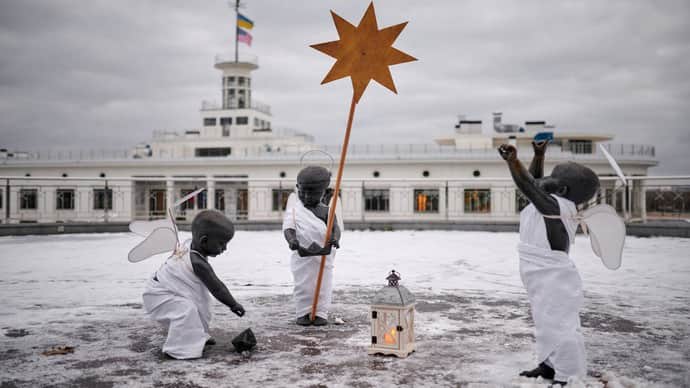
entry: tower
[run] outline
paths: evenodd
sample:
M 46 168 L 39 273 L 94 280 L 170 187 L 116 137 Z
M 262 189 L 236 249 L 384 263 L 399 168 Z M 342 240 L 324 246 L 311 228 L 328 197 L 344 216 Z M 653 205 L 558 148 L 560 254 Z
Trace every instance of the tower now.
M 236 61 L 234 56 L 216 55 L 214 68 L 221 70 L 221 105 L 204 102 L 201 109 L 203 137 L 240 138 L 269 133 L 271 132 L 271 115 L 269 106 L 252 100 L 252 82 L 251 73 L 258 68 L 258 60 L 255 56 L 243 55 Z

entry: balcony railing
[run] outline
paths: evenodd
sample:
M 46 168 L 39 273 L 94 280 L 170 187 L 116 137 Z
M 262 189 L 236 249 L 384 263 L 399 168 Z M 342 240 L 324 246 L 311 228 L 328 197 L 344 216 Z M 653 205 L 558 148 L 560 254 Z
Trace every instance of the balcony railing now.
M 222 53 L 216 55 L 214 61 L 216 65 L 224 63 L 228 63 L 235 62 L 235 53 Z M 248 63 L 258 66 L 259 64 L 257 55 L 248 54 L 244 53 L 239 53 L 238 58 L 238 62 L 243 63 L 241 62 Z
M 473 160 L 484 161 L 496 160 L 500 157 L 494 147 L 475 147 L 459 148 L 455 146 L 445 146 L 434 144 L 351 144 L 348 149 L 348 160 L 412 160 L 416 159 L 427 160 Z M 140 158 L 135 151 L 121 150 L 82 150 L 45 150 L 29 152 L 22 152 L 20 157 L 0 157 L 0 165 L 33 161 L 74 161 L 97 160 L 119 160 Z M 283 146 L 234 148 L 232 155 L 222 158 L 248 160 L 254 159 L 285 160 L 298 159 L 305 152 L 317 149 L 335 156 L 340 155 L 341 145 L 318 145 L 309 142 L 301 145 Z M 617 144 L 607 144 L 606 147 L 618 161 L 636 161 L 656 164 L 654 147 L 647 145 Z M 547 151 L 546 159 L 553 160 L 595 161 L 605 159 L 604 155 L 596 151 L 590 154 L 576 153 L 551 146 Z M 174 150 L 166 150 L 164 154 L 154 149 L 146 159 L 159 160 L 171 160 L 194 159 L 190 156 L 185 154 L 175 154 Z M 156 141 L 181 139 L 185 137 L 169 132 L 157 132 Z M 288 130 L 274 130 L 273 133 L 277 135 L 283 134 L 303 137 L 307 141 L 312 140 L 311 136 Z M 528 147 L 519 147 L 518 153 L 522 159 L 531 157 L 533 151 Z
M 253 99 L 250 105 L 245 104 L 242 106 L 235 100 L 228 103 L 225 107 L 215 101 L 203 100 L 201 106 L 201 111 L 211 111 L 227 109 L 250 109 L 258 111 L 263 113 L 267 115 L 271 115 L 271 110 L 270 105 L 264 103 Z

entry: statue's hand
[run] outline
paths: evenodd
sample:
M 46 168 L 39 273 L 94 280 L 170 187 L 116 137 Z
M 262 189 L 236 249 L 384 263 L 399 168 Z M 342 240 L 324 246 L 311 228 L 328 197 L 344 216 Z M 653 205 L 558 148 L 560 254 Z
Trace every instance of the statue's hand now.
M 312 243 L 309 248 L 310 251 L 314 253 L 315 256 L 322 255 L 329 255 L 331 252 L 331 245 L 326 243 L 326 247 L 322 247 L 316 243 Z
M 507 161 L 513 161 L 517 159 L 517 150 L 513 145 L 507 144 L 501 144 L 503 145 L 499 146 L 498 151 L 502 158 Z
M 548 146 L 549 140 L 545 140 L 543 141 L 537 141 L 539 142 L 532 141 L 532 145 L 534 152 L 535 155 L 539 155 L 542 156 L 545 154 L 547 146 Z
M 230 307 L 231 311 L 240 317 L 242 317 L 245 313 L 245 311 L 242 305 L 238 303 L 236 303 L 236 304 Z
M 302 257 L 318 256 L 322 254 L 321 252 L 322 248 L 316 243 L 312 243 L 309 247 L 305 248 L 301 246 L 297 249 L 299 255 Z

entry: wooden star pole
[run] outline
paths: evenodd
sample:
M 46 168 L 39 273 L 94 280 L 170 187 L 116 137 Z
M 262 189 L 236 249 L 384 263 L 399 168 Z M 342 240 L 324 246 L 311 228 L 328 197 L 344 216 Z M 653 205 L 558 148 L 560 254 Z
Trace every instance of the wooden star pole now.
M 358 26 L 355 26 L 331 11 L 332 15 L 340 40 L 313 45 L 309 46 L 328 55 L 337 60 L 320 84 L 323 84 L 349 76 L 353 87 L 353 92 L 334 190 L 333 200 L 330 205 L 324 247 L 329 243 L 334 222 L 334 218 L 344 168 L 355 109 L 367 86 L 372 79 L 397 94 L 393 79 L 388 66 L 417 60 L 415 58 L 392 47 L 393 43 L 407 24 L 407 22 L 384 28 L 379 30 L 377 24 L 373 2 L 368 7 Z M 326 258 L 325 254 L 321 259 L 310 319 L 315 319 Z

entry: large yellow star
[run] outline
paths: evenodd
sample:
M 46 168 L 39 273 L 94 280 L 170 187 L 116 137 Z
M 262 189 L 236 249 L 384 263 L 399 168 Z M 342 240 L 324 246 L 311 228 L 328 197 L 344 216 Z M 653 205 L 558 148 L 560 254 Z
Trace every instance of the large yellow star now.
M 413 57 L 391 46 L 408 22 L 402 23 L 379 30 L 377 24 L 374 8 L 372 1 L 367 9 L 358 26 L 356 27 L 332 11 L 331 12 L 340 40 L 311 45 L 315 49 L 337 59 L 329 72 L 321 82 L 323 84 L 349 76 L 351 77 L 354 101 L 358 102 L 371 79 L 375 81 L 397 94 L 396 88 L 388 66 L 417 60 Z

